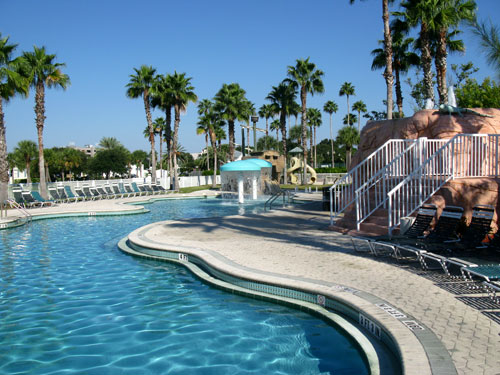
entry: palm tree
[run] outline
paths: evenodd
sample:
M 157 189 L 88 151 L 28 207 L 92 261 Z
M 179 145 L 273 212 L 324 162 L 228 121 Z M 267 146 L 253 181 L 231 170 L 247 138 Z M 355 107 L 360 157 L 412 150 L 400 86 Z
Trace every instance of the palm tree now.
M 279 133 L 281 126 L 280 121 L 277 119 L 276 119 L 272 121 L 270 125 L 270 130 L 275 131 L 276 131 L 276 140 L 278 143 L 279 139 Z
M 268 136 L 269 134 L 269 127 L 268 120 L 273 117 L 273 113 L 272 106 L 269 104 L 264 104 L 260 107 L 259 111 L 259 115 L 260 117 L 265 119 L 266 123 L 266 131 L 265 135 Z
M 354 127 L 350 126 L 345 126 L 339 130 L 337 138 L 337 143 L 344 145 L 346 150 L 346 165 L 348 171 L 351 166 L 351 154 L 353 145 L 359 144 L 359 132 Z
M 172 147 L 173 157 L 174 181 L 173 189 L 178 191 L 178 180 L 177 157 L 178 134 L 180 121 L 180 113 L 186 111 L 188 103 L 191 102 L 196 103 L 197 97 L 194 92 L 194 88 L 191 84 L 191 77 L 186 77 L 186 73 L 178 73 L 175 71 L 170 80 L 175 119 L 174 120 L 173 143 L 173 149 Z
M 155 78 L 152 88 L 151 96 L 152 98 L 151 102 L 153 107 L 157 107 L 161 109 L 165 112 L 165 120 L 163 130 L 165 133 L 165 141 L 167 146 L 168 162 L 168 169 L 170 173 L 170 180 L 173 181 L 172 154 L 172 142 L 171 115 L 173 104 L 173 100 L 170 87 L 171 75 L 164 75 L 158 74 Z M 160 135 L 160 152 L 161 150 L 161 143 L 163 140 Z
M 43 133 L 45 118 L 45 88 L 59 87 L 66 90 L 70 83 L 69 75 L 62 73 L 61 69 L 65 64 L 55 62 L 56 54 L 47 54 L 45 47 L 38 48 L 34 46 L 34 52 L 24 52 L 22 56 L 22 70 L 29 82 L 29 86 L 35 88 L 35 104 L 36 124 L 38 136 L 38 152 L 40 180 L 40 193 L 45 199 L 47 196 L 46 177 L 45 168 L 43 146 Z
M 396 100 L 400 118 L 403 118 L 403 100 L 401 86 L 401 74 L 407 73 L 410 68 L 420 66 L 420 57 L 415 53 L 409 50 L 415 41 L 413 38 L 406 38 L 405 35 L 409 32 L 409 27 L 407 23 L 400 19 L 396 19 L 391 23 L 392 39 L 393 43 L 392 47 L 393 55 L 393 68 L 395 76 L 395 82 Z M 382 48 L 377 48 L 370 53 L 374 56 L 371 69 L 373 70 L 385 68 L 386 59 L 385 54 L 385 50 Z M 383 40 L 378 42 L 383 45 Z
M 162 149 L 163 139 L 163 132 L 165 131 L 166 127 L 166 122 L 164 118 L 158 117 L 154 120 L 153 124 L 154 128 L 154 135 L 158 134 L 159 136 L 159 147 L 160 173 L 160 177 L 163 177 L 163 152 L 162 154 L 163 148 Z
M 389 4 L 394 2 L 394 0 L 382 0 L 382 15 L 384 27 L 384 46 L 386 61 L 386 68 L 384 72 L 384 77 L 386 81 L 386 85 L 387 89 L 386 91 L 387 95 L 386 99 L 387 105 L 387 119 L 392 119 L 393 101 L 393 95 L 392 90 L 394 78 L 393 75 L 392 60 L 392 39 L 390 27 L 389 16 Z M 350 4 L 354 4 L 355 0 L 350 0 Z
M 285 79 L 277 86 L 273 86 L 271 91 L 265 99 L 271 101 L 272 110 L 274 114 L 279 115 L 279 120 L 282 137 L 283 154 L 285 158 L 285 166 L 286 168 L 287 154 L 288 152 L 286 142 L 286 117 L 294 105 L 296 97 L 296 92 L 293 86 L 288 83 Z M 285 172 L 284 177 L 284 183 L 286 183 L 287 176 Z
M 307 117 L 309 126 L 311 127 L 311 153 L 313 149 L 313 144 L 314 146 L 314 158 L 310 158 L 314 160 L 314 168 L 318 167 L 317 166 L 317 161 L 316 138 L 316 128 L 322 125 L 321 113 L 320 110 L 315 108 L 308 108 L 307 113 Z
M 332 118 L 332 114 L 337 112 L 338 110 L 338 106 L 335 102 L 330 100 L 326 102 L 323 108 L 323 111 L 328 113 L 330 117 L 330 131 L 331 151 L 331 155 L 332 169 L 334 166 L 334 146 L 333 135 Z
M 134 67 L 135 74 L 130 75 L 130 82 L 126 85 L 127 89 L 126 93 L 127 97 L 134 99 L 137 98 L 142 97 L 143 99 L 147 123 L 149 129 L 150 135 L 152 162 L 152 182 L 156 183 L 156 154 L 155 149 L 154 128 L 151 113 L 151 95 L 152 87 L 154 83 L 156 70 L 151 66 L 143 65 L 138 69 Z
M 358 115 L 350 113 L 352 114 L 346 114 L 343 119 L 342 122 L 344 125 L 348 125 L 350 126 L 354 125 L 354 124 L 357 120 L 357 116 Z
M 27 178 L 27 183 L 30 184 L 31 182 L 31 162 L 35 159 L 37 152 L 37 147 L 36 143 L 30 140 L 23 140 L 19 141 L 13 152 L 14 156 L 17 160 L 17 165 L 22 168 L 26 170 Z
M 474 0 L 440 0 L 440 5 L 436 23 L 437 45 L 435 61 L 436 61 L 436 66 L 438 86 L 438 91 L 440 99 L 440 104 L 448 103 L 448 94 L 446 78 L 447 68 L 447 61 L 448 47 L 447 43 L 449 39 L 449 29 L 457 27 L 459 23 L 465 20 L 469 21 L 473 21 L 475 17 L 476 4 Z
M 18 73 L 16 64 L 19 60 L 12 60 L 12 54 L 17 45 L 13 44 L 9 44 L 9 37 L 2 37 L 0 32 L 0 212 L 3 216 L 4 203 L 7 199 L 7 195 L 9 179 L 9 167 L 7 150 L 6 135 L 3 107 L 3 101 L 7 102 L 18 93 L 24 96 L 28 94 L 28 88 L 27 81 Z
M 245 100 L 245 107 L 243 117 L 245 118 L 245 122 L 247 127 L 247 145 L 250 150 L 250 124 L 249 126 L 250 120 L 250 116 L 255 115 L 255 106 L 251 101 L 247 100 Z M 256 142 L 254 142 L 254 151 L 256 151 Z
M 236 120 L 244 121 L 246 118 L 246 106 L 247 100 L 245 97 L 246 92 L 236 83 L 232 83 L 230 84 L 223 84 L 222 88 L 217 93 L 214 98 L 215 102 L 215 111 L 221 114 L 223 120 L 227 121 L 229 137 L 229 148 L 230 160 L 234 162 L 234 154 L 235 132 L 234 125 Z
M 214 105 L 209 99 L 203 99 L 198 106 L 198 114 L 200 115 L 198 124 L 200 128 L 206 129 L 207 133 L 209 136 L 213 152 L 214 158 L 214 167 L 213 172 L 212 187 L 216 187 L 216 179 L 218 166 L 217 137 L 217 131 L 224 126 L 224 122 L 222 119 L 220 114 L 214 110 Z M 207 161 L 209 158 L 209 151 L 207 146 Z
M 137 166 L 137 170 L 141 172 L 141 178 L 142 176 L 142 165 L 147 161 L 148 157 L 148 153 L 142 150 L 135 150 L 135 151 L 131 153 L 130 160 Z
M 482 48 L 485 51 L 488 63 L 496 70 L 497 76 L 500 80 L 500 32 L 499 27 L 494 25 L 490 23 L 489 28 L 483 21 L 482 23 L 476 20 L 472 24 L 473 29 L 473 33 L 480 39 Z
M 301 124 L 303 135 L 302 143 L 304 154 L 303 181 L 306 181 L 306 170 L 305 163 L 307 160 L 307 147 L 306 143 L 307 121 L 307 116 L 306 112 L 307 104 L 307 93 L 311 93 L 312 97 L 315 93 L 324 93 L 324 85 L 321 77 L 325 74 L 321 70 L 317 69 L 315 64 L 309 61 L 309 57 L 306 59 L 296 59 L 296 66 L 288 66 L 288 74 L 289 80 L 300 93 L 302 112 Z
M 339 96 L 343 96 L 345 95 L 347 99 L 347 109 L 348 123 L 351 124 L 350 119 L 349 121 L 350 111 L 349 102 L 349 98 L 351 95 L 355 95 L 355 87 L 349 82 L 344 82 L 341 87 L 339 91 Z
M 198 123 L 198 127 L 196 129 L 196 134 L 199 135 L 205 135 L 206 148 L 205 149 L 207 154 L 207 158 L 206 169 L 210 171 L 210 159 L 208 155 L 209 143 L 209 127 L 210 125 L 208 121 L 201 121 L 201 119 Z
M 112 149 L 122 147 L 124 146 L 114 137 L 103 137 L 100 141 L 98 145 L 100 148 L 107 149 Z
M 360 132 L 361 113 L 362 111 L 363 113 L 367 112 L 367 109 L 366 104 L 362 101 L 360 100 L 353 103 L 352 109 L 358 112 L 358 132 Z

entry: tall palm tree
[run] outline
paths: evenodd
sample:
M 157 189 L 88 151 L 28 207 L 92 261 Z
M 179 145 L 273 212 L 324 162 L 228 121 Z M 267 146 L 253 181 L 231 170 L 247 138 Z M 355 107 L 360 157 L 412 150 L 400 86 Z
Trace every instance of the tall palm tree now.
M 40 181 L 40 193 L 43 197 L 47 197 L 46 176 L 43 147 L 43 132 L 45 120 L 45 88 L 59 87 L 65 90 L 70 84 L 69 76 L 61 71 L 65 64 L 55 62 L 56 54 L 47 54 L 45 47 L 39 48 L 35 46 L 33 52 L 24 52 L 22 56 L 22 71 L 29 81 L 29 85 L 35 89 L 35 104 L 36 124 L 38 136 L 38 149 Z
M 386 81 L 386 85 L 387 89 L 386 91 L 387 97 L 386 96 L 387 108 L 387 119 L 392 119 L 393 101 L 393 95 L 392 90 L 394 78 L 393 76 L 392 57 L 392 39 L 390 27 L 389 14 L 389 4 L 394 2 L 394 0 L 382 0 L 382 15 L 384 27 L 384 46 L 386 61 L 386 68 L 384 72 L 384 77 Z M 349 0 L 352 5 L 356 0 Z
M 281 128 L 280 120 L 276 119 L 272 121 L 270 125 L 270 130 L 275 131 L 276 131 L 276 140 L 278 143 L 279 139 L 279 132 Z
M 316 138 L 316 128 L 322 125 L 321 113 L 319 109 L 313 108 L 308 108 L 307 113 L 308 123 L 311 128 L 311 154 L 314 146 L 314 158 L 310 159 L 314 161 L 314 168 L 318 167 L 317 166 L 317 161 Z
M 163 142 L 163 134 L 166 128 L 166 121 L 165 119 L 161 117 L 156 117 L 153 123 L 154 129 L 154 134 L 158 134 L 159 138 L 159 147 L 160 173 L 160 177 L 163 177 L 163 150 L 162 146 Z
M 349 119 L 350 113 L 349 101 L 349 97 L 355 95 L 355 87 L 349 82 L 344 82 L 341 87 L 339 91 L 339 96 L 346 96 L 347 100 L 347 111 L 348 121 L 349 125 L 351 123 Z
M 31 182 L 31 163 L 35 158 L 37 154 L 37 147 L 36 143 L 30 140 L 23 140 L 19 141 L 13 152 L 14 156 L 17 160 L 16 164 L 26 170 L 27 179 L 27 183 L 30 184 Z
M 344 125 L 348 125 L 350 126 L 354 125 L 354 124 L 357 120 L 357 116 L 358 115 L 350 113 L 352 114 L 346 114 L 343 119 L 342 121 Z
M 158 74 L 155 78 L 152 88 L 152 92 L 151 94 L 152 98 L 151 102 L 153 107 L 157 107 L 165 112 L 165 121 L 163 130 L 165 134 L 165 141 L 167 146 L 168 162 L 168 168 L 170 175 L 170 180 L 173 181 L 172 154 L 172 130 L 171 125 L 172 119 L 171 114 L 173 106 L 173 100 L 170 87 L 171 76 Z M 164 141 L 160 135 L 160 152 L 161 150 L 161 143 Z
M 328 101 L 324 104 L 323 111 L 329 114 L 330 118 L 330 131 L 331 151 L 331 155 L 332 169 L 334 166 L 334 146 L 333 135 L 332 118 L 332 114 L 337 112 L 338 110 L 338 106 L 335 102 L 330 100 L 331 101 Z
M 363 113 L 367 112 L 367 109 L 366 104 L 362 101 L 360 100 L 353 103 L 352 109 L 358 112 L 358 132 L 360 132 L 361 113 L 362 111 Z
M 151 113 L 151 95 L 152 87 L 154 83 L 156 70 L 151 66 L 143 65 L 138 69 L 134 67 L 135 74 L 130 75 L 130 82 L 126 85 L 127 89 L 126 93 L 127 97 L 134 99 L 137 98 L 142 97 L 146 114 L 147 126 L 148 124 L 150 134 L 152 170 L 152 182 L 156 183 L 156 154 L 155 149 L 154 128 Z
M 409 26 L 404 20 L 396 19 L 391 23 L 393 60 L 393 67 L 395 78 L 395 82 L 396 100 L 398 108 L 399 116 L 401 119 L 403 116 L 403 101 L 400 75 L 408 72 L 411 67 L 416 67 L 420 66 L 420 57 L 410 49 L 415 41 L 414 38 L 406 38 L 406 35 L 409 31 Z M 373 60 L 371 68 L 372 70 L 379 69 L 384 69 L 386 65 L 385 49 L 381 48 L 377 48 L 372 51 Z M 378 42 L 382 44 L 383 40 Z
M 232 83 L 230 84 L 223 84 L 222 88 L 217 93 L 214 98 L 215 102 L 215 111 L 221 114 L 223 120 L 227 121 L 229 137 L 229 148 L 230 160 L 234 162 L 234 154 L 235 132 L 234 125 L 236 120 L 244 121 L 246 117 L 246 104 L 247 100 L 245 97 L 246 92 L 236 83 Z
M 285 168 L 286 166 L 288 152 L 286 142 L 286 135 L 287 131 L 286 126 L 286 117 L 294 105 L 296 98 L 296 89 L 285 80 L 277 86 L 273 86 L 271 91 L 265 99 L 271 102 L 272 109 L 274 114 L 279 115 L 280 129 L 281 129 L 282 137 L 283 154 L 285 158 Z M 285 172 L 284 177 L 284 184 L 286 182 L 287 177 Z
M 199 135 L 204 135 L 205 137 L 207 157 L 207 161 L 206 166 L 207 166 L 207 170 L 210 170 L 210 158 L 208 152 L 209 154 L 209 133 L 210 133 L 209 129 L 210 125 L 209 121 L 204 121 L 200 120 L 198 123 L 198 127 L 196 129 L 196 134 Z
M 289 80 L 300 93 L 302 112 L 301 124 L 303 135 L 302 143 L 304 155 L 303 180 L 304 182 L 306 179 L 306 170 L 305 163 L 307 160 L 307 147 L 306 143 L 307 121 L 307 116 L 306 112 L 307 106 L 307 95 L 309 92 L 312 96 L 316 93 L 324 93 L 324 85 L 321 77 L 324 75 L 323 71 L 317 69 L 315 64 L 309 61 L 309 57 L 306 59 L 296 59 L 296 66 L 288 66 L 288 74 Z
M 351 126 L 345 126 L 339 130 L 337 138 L 337 143 L 344 144 L 346 151 L 346 165 L 348 171 L 351 166 L 351 159 L 352 147 L 357 144 L 359 144 L 359 133 L 355 127 Z
M 3 215 L 4 202 L 6 201 L 9 181 L 9 168 L 6 139 L 6 132 L 3 108 L 3 101 L 7 102 L 17 94 L 26 96 L 28 92 L 28 82 L 18 73 L 16 64 L 19 60 L 13 60 L 12 55 L 17 45 L 13 44 L 9 44 L 9 37 L 2 37 L 0 32 L 0 213 Z
M 500 31 L 499 27 L 490 23 L 489 27 L 485 22 L 480 22 L 476 20 L 472 24 L 473 29 L 472 30 L 475 35 L 480 39 L 481 45 L 486 54 L 486 57 L 489 64 L 496 70 L 497 78 L 500 79 Z
M 245 118 L 245 122 L 247 127 L 247 145 L 250 150 L 250 116 L 255 115 L 255 106 L 251 101 L 247 100 L 245 102 L 245 107 L 243 117 Z M 254 149 L 252 150 L 256 151 L 256 138 L 254 144 Z
M 260 107 L 259 111 L 259 115 L 260 117 L 265 119 L 266 123 L 266 131 L 265 135 L 268 136 L 269 134 L 269 127 L 268 120 L 273 117 L 273 113 L 272 106 L 269 104 L 264 104 Z
M 449 32 L 449 28 L 456 28 L 461 21 L 471 21 L 475 20 L 476 4 L 474 0 L 440 0 L 440 4 L 439 11 L 437 15 L 436 29 L 437 39 L 436 58 L 435 56 L 437 75 L 438 87 L 438 91 L 440 99 L 440 104 L 448 103 L 448 94 L 446 78 L 447 68 L 447 63 Z
M 216 179 L 218 166 L 217 137 L 217 133 L 218 129 L 222 129 L 224 122 L 221 117 L 219 113 L 215 111 L 213 102 L 207 99 L 203 99 L 198 106 L 199 121 L 198 125 L 207 131 L 209 136 L 214 156 L 214 167 L 213 172 L 212 187 L 215 188 L 216 184 Z M 207 160 L 209 155 L 207 146 Z
M 173 154 L 174 184 L 173 189 L 178 191 L 178 180 L 177 157 L 178 134 L 179 130 L 181 112 L 185 112 L 190 101 L 194 103 L 197 101 L 197 97 L 194 92 L 194 88 L 191 83 L 191 77 L 186 77 L 186 73 L 177 73 L 176 70 L 172 76 L 171 74 L 171 90 L 173 101 L 174 113 L 175 117 L 174 121 L 173 142 L 173 146 L 172 150 Z

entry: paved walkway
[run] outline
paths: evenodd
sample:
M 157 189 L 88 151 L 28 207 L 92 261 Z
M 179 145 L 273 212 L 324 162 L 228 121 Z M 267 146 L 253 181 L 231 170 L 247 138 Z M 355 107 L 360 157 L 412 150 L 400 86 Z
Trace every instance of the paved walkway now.
M 187 252 L 192 251 L 205 252 L 204 258 L 214 265 L 228 272 L 259 280 L 312 289 L 327 291 L 327 286 L 339 284 L 362 291 L 379 298 L 414 318 L 433 332 L 442 343 L 451 357 L 458 374 L 500 374 L 500 325 L 457 299 L 455 295 L 437 286 L 430 280 L 409 271 L 403 267 L 353 253 L 351 243 L 348 237 L 326 230 L 328 223 L 328 213 L 297 210 L 279 210 L 263 215 L 170 221 L 152 224 L 134 232 L 128 237 L 139 245 Z M 406 357 L 409 373 L 425 373 L 424 368 L 419 372 L 419 353 L 411 353 L 412 347 L 418 346 L 410 341 L 416 336 L 407 327 L 403 327 L 406 333 L 397 332 L 405 350 L 410 350 Z M 386 325 L 395 328 L 395 318 L 384 319 L 378 308 L 364 306 Z M 437 365 L 431 371 L 436 374 L 442 373 Z M 434 349 L 428 348 L 427 357 Z

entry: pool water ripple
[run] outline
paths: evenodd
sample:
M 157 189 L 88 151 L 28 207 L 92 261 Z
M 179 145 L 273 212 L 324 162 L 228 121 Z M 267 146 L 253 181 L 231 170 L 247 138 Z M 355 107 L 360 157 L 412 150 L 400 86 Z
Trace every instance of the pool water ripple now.
M 177 266 L 134 258 L 121 253 L 109 239 L 119 239 L 138 227 L 154 221 L 216 214 L 236 214 L 242 207 L 217 205 L 215 200 L 189 202 L 158 202 L 148 206 L 153 212 L 144 215 L 117 217 L 56 219 L 36 222 L 30 226 L 0 232 L 0 374 L 228 374 L 367 374 L 368 370 L 353 342 L 322 321 L 294 309 L 228 294 L 201 283 L 186 270 Z M 248 209 L 252 212 L 257 208 L 247 205 Z

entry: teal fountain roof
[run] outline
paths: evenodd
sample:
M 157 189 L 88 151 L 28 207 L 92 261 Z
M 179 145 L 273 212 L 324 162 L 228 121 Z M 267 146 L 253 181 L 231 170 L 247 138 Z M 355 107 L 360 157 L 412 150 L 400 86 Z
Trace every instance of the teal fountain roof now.
M 226 172 L 231 171 L 259 171 L 263 168 L 271 168 L 272 164 L 262 159 L 248 159 L 244 160 L 241 160 L 228 163 L 221 166 L 221 170 Z

